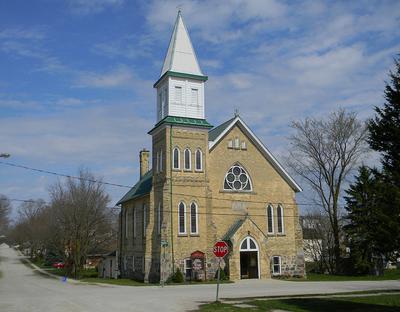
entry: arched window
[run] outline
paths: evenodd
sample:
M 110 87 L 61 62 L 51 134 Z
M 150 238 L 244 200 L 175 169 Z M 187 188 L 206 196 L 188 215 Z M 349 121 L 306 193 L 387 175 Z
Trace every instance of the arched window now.
M 193 234 L 198 234 L 198 207 L 196 203 L 194 202 L 192 202 L 190 208 L 190 233 Z
M 163 166 L 162 159 L 163 161 L 162 156 L 163 158 L 162 154 L 162 150 L 160 150 L 160 155 L 159 168 L 160 170 L 158 171 L 162 172 L 163 168 Z
M 203 169 L 202 160 L 203 156 L 202 158 L 202 152 L 199 148 L 198 150 L 197 148 L 195 156 L 196 166 L 195 165 L 196 171 L 202 171 Z
M 146 235 L 147 221 L 147 208 L 146 204 L 143 204 L 143 237 L 147 236 Z
M 267 230 L 268 234 L 273 234 L 274 232 L 274 216 L 273 209 L 272 205 L 268 205 L 267 210 Z
M 128 227 L 129 223 L 128 216 L 128 210 L 125 210 L 125 238 L 128 238 Z
M 179 148 L 175 147 L 173 151 L 173 169 L 180 169 L 180 152 Z
M 245 169 L 239 164 L 234 164 L 228 171 L 225 176 L 224 183 L 224 190 L 241 191 L 251 191 L 252 189 L 252 185 L 250 177 Z
M 283 234 L 284 232 L 284 222 L 283 207 L 279 204 L 277 208 L 277 231 L 279 234 Z
M 162 209 L 161 200 L 158 205 L 157 214 L 157 229 L 159 235 L 161 232 L 162 217 L 161 213 Z
M 186 234 L 186 205 L 182 202 L 180 202 L 178 208 L 178 233 L 181 234 Z
M 242 242 L 240 246 L 240 251 L 258 251 L 258 248 L 256 243 L 253 238 L 252 238 L 248 236 Z
M 188 149 L 185 149 L 184 154 L 184 169 L 187 170 L 191 170 L 191 153 L 190 149 L 186 148 Z

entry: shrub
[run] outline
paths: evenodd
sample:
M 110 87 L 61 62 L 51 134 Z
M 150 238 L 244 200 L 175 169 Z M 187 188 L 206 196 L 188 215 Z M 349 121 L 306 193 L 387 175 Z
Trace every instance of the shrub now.
M 178 267 L 176 271 L 174 272 L 176 273 L 171 274 L 171 276 L 167 279 L 167 283 L 182 283 L 184 282 L 184 278 L 182 273 Z

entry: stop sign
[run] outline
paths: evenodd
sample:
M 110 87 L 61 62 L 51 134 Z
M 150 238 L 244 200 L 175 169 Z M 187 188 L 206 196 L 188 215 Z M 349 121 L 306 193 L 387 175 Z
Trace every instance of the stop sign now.
M 219 241 L 215 243 L 213 250 L 214 255 L 217 257 L 223 258 L 224 256 L 228 254 L 229 250 L 229 248 L 226 242 L 222 241 Z

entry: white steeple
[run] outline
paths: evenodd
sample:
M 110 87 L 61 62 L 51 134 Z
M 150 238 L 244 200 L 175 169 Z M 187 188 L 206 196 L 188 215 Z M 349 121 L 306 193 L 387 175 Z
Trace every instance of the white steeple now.
M 182 18 L 181 12 L 179 10 L 174 27 L 173 33 L 170 41 L 167 53 L 160 76 L 164 74 L 168 71 L 197 75 L 203 75 L 199 66 L 196 55 L 194 50 L 187 30 Z
M 199 119 L 204 119 L 204 84 L 208 77 L 203 74 L 200 68 L 187 30 L 184 24 L 180 11 L 179 10 L 176 20 L 166 56 L 164 62 L 160 77 L 154 85 L 157 90 L 157 122 L 168 116 L 185 117 Z

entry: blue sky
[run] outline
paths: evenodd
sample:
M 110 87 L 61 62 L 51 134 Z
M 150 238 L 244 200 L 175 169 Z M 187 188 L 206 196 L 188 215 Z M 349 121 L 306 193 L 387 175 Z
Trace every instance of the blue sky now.
M 400 52 L 400 1 L 394 1 L 180 1 L 75 0 L 0 1 L 0 153 L 8 152 L 13 156 L 6 161 L 68 174 L 76 174 L 79 168 L 86 167 L 108 182 L 133 185 L 138 179 L 138 153 L 142 147 L 150 148 L 151 139 L 147 132 L 155 123 L 155 92 L 151 85 L 158 79 L 179 4 L 203 71 L 210 78 L 206 85 L 206 114 L 208 121 L 215 125 L 232 117 L 235 107 L 247 123 L 279 159 L 284 158 L 288 147 L 289 124 L 293 120 L 310 116 L 322 116 L 341 107 L 358 112 L 360 118 L 365 119 L 373 115 L 373 106 L 383 104 L 383 91 L 388 72 L 393 66 L 393 57 Z M 48 186 L 55 181 L 55 177 L 0 165 L 0 193 L 12 198 L 48 198 Z M 125 193 L 126 189 L 107 187 L 114 203 Z

